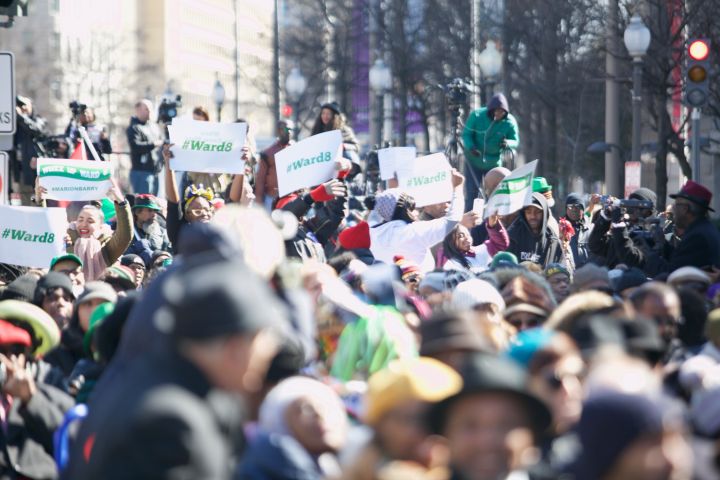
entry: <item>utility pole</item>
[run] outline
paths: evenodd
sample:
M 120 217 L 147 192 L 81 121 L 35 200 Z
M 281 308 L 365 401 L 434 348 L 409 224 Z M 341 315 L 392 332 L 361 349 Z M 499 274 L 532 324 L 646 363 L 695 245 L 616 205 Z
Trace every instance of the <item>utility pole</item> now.
M 692 181 L 701 182 L 700 142 L 700 125 L 701 113 L 699 108 L 693 108 L 691 115 L 691 135 L 692 141 L 691 148 L 692 170 Z
M 479 57 L 481 49 L 480 26 L 479 27 L 481 12 L 481 0 L 472 0 L 471 24 L 472 40 L 471 69 L 472 80 L 474 85 L 472 100 L 472 109 L 475 110 L 482 107 L 481 90 L 485 88 L 482 84 L 479 62 Z
M 368 72 L 373 65 L 376 59 L 379 58 L 380 44 L 379 18 L 380 12 L 380 0 L 367 0 L 366 6 L 368 10 L 369 28 L 369 59 Z M 381 136 L 382 134 L 381 130 L 382 120 L 381 115 L 382 101 L 376 93 L 371 91 L 369 95 L 370 113 L 369 111 L 370 131 L 370 138 L 381 146 L 382 140 Z M 371 88 L 368 81 L 368 86 Z
M 272 132 L 277 124 L 280 118 L 280 73 L 279 58 L 280 54 L 279 41 L 279 0 L 274 0 L 273 38 L 273 122 Z
M 619 20 L 619 9 L 618 0 L 610 0 L 608 4 L 609 12 L 608 25 L 606 35 L 606 58 L 605 105 L 605 143 L 609 145 L 619 145 L 619 123 L 620 119 L 619 112 L 619 100 L 620 94 L 618 80 L 618 62 L 617 57 L 619 50 L 618 46 L 619 42 L 618 24 Z M 605 154 L 605 193 L 614 196 L 622 196 L 624 183 L 623 178 L 624 171 L 618 148 L 610 148 Z

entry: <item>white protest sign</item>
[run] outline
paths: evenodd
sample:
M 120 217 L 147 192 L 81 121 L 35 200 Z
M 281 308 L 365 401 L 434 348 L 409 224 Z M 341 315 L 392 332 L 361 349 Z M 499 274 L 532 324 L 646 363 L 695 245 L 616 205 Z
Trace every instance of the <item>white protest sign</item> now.
M 539 160 L 535 160 L 520 167 L 503 179 L 490 196 L 485 207 L 485 219 L 494 213 L 501 215 L 506 215 L 514 212 L 524 207 L 532 202 L 532 182 L 537 164 Z
M 184 120 L 168 126 L 170 141 L 175 144 L 172 149 L 173 157 L 170 161 L 170 167 L 175 170 L 209 173 L 244 173 L 245 163 L 241 158 L 247 132 L 247 123 L 224 123 Z
M 444 153 L 437 153 L 417 158 L 413 161 L 412 166 L 405 171 L 398 171 L 398 183 L 400 188 L 412 196 L 418 207 L 450 201 L 453 193 L 451 167 Z
M 16 131 L 16 97 L 14 67 L 14 56 L 12 52 L 0 52 L 0 134 L 6 134 L 13 135 Z
M 65 252 L 65 240 L 66 230 L 68 225 L 65 208 L 45 208 L 14 206 L 0 206 L 0 262 L 28 267 L 47 268 L 53 258 Z
M 300 142 L 286 148 L 275 154 L 279 195 L 284 196 L 303 188 L 319 185 L 335 177 L 337 172 L 335 162 L 342 153 L 342 135 L 340 130 L 333 130 L 306 138 Z
M 378 150 L 378 157 L 380 172 L 380 176 L 381 180 L 388 180 L 393 178 L 398 171 L 398 166 L 402 167 L 403 165 L 412 164 L 417 155 L 415 147 L 392 147 Z
M 48 191 L 44 194 L 44 198 L 58 200 L 80 201 L 95 200 L 104 198 L 111 187 L 112 166 L 110 162 L 85 160 L 73 160 L 49 158 L 37 158 L 37 171 L 40 185 Z

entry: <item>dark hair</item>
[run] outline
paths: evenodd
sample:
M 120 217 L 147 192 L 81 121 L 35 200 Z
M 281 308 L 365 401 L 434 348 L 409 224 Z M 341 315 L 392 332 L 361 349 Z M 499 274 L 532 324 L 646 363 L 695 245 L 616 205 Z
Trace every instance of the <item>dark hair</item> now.
M 338 275 L 342 272 L 347 268 L 351 261 L 357 259 L 357 256 L 353 252 L 349 251 L 338 251 L 335 255 L 328 260 L 328 265 L 332 267 Z
M 402 220 L 408 223 L 413 223 L 414 220 L 409 213 L 415 209 L 415 201 L 412 196 L 408 195 L 407 193 L 403 192 L 399 197 L 391 220 Z
M 444 255 L 449 259 L 456 260 L 465 268 L 470 269 L 471 266 L 465 255 L 455 246 L 455 237 L 459 230 L 460 224 L 457 224 L 446 236 L 442 244 Z
M 657 282 L 649 282 L 642 285 L 632 292 L 629 299 L 632 303 L 634 308 L 640 308 L 647 298 L 655 297 L 656 298 L 663 298 L 667 295 L 676 294 L 675 290 L 671 287 L 665 284 Z
M 207 121 L 209 121 L 209 114 L 207 109 L 203 106 L 197 106 L 193 108 L 192 114 L 198 116 L 202 116 Z
M 324 125 L 321 118 L 322 108 L 320 112 L 317 117 L 311 132 L 311 135 L 314 135 L 328 131 L 342 129 L 345 125 L 345 119 L 343 115 L 335 112 L 330 109 L 326 107 L 327 109 L 331 111 L 333 116 L 331 120 L 330 125 Z
M 704 332 L 708 314 L 705 298 L 696 291 L 686 288 L 678 288 L 678 294 L 681 305 L 681 312 L 683 320 L 678 326 L 678 338 L 684 345 L 689 347 L 696 346 L 703 344 L 706 340 Z

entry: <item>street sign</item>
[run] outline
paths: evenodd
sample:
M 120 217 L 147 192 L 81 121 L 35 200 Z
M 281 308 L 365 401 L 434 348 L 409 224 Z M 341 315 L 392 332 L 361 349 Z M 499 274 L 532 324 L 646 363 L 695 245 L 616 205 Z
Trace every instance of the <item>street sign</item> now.
M 0 151 L 0 205 L 7 205 L 9 200 L 8 196 L 9 192 L 10 183 L 9 172 L 9 157 L 7 153 Z
M 16 131 L 16 101 L 14 67 L 14 55 L 10 52 L 0 52 L 0 134 L 14 134 Z

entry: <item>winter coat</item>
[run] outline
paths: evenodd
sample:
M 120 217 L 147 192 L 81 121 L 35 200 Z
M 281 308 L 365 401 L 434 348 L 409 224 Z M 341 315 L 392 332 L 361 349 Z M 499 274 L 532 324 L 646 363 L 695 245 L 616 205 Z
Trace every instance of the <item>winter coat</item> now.
M 393 256 L 402 255 L 407 260 L 420 266 L 421 271 L 426 273 L 435 269 L 435 263 L 430 249 L 443 241 L 446 236 L 462 218 L 463 197 L 457 198 L 454 193 L 450 209 L 447 216 L 433 220 L 408 223 L 402 220 L 394 220 L 374 226 L 370 229 L 371 243 L 371 250 L 376 260 L 389 264 L 394 264 Z
M 268 480 L 281 479 L 304 480 L 321 480 L 325 477 L 316 459 L 309 454 L 294 438 L 288 435 L 274 434 L 261 434 L 251 443 L 241 463 L 235 478 L 239 480 Z
M 534 202 L 539 202 L 543 209 L 543 223 L 539 235 L 535 235 L 526 221 L 525 217 L 522 213 L 509 229 L 510 245 L 508 251 L 516 255 L 520 262 L 531 261 L 540 265 L 544 268 L 551 263 L 564 263 L 564 256 L 561 242 L 548 225 L 550 213 L 546 198 L 541 193 L 533 193 Z
M 670 255 L 668 271 L 673 271 L 684 266 L 694 266 L 700 268 L 711 265 L 716 267 L 720 267 L 720 233 L 708 218 L 700 218 L 688 226 L 682 237 L 680 242 Z
M 130 153 L 132 169 L 136 171 L 155 172 L 160 160 L 160 149 L 154 144 L 161 139 L 160 132 L 156 124 L 149 121 L 141 122 L 138 118 L 133 116 L 126 131 Z
M 183 479 L 187 478 L 226 479 L 231 478 L 233 455 L 238 447 L 241 430 L 240 406 L 235 396 L 215 389 L 199 368 L 169 346 L 137 357 L 132 364 L 115 376 L 105 395 L 101 395 L 98 384 L 89 404 L 89 414 L 82 423 L 75 441 L 77 448 L 72 451 L 67 477 L 75 480 L 92 479 Z
M 84 357 L 83 343 L 84 333 L 79 326 L 77 318 L 77 314 L 74 314 L 69 323 L 62 331 L 61 340 L 60 344 L 49 352 L 43 357 L 44 361 L 60 370 L 65 378 L 69 377 L 77 362 Z
M 275 154 L 289 145 L 282 143 L 278 140 L 262 152 L 261 151 L 259 166 L 255 179 L 255 196 L 260 202 L 264 201 L 266 195 L 274 198 L 278 198 L 278 183 L 275 159 Z
M 503 94 L 495 94 L 485 107 L 471 112 L 467 120 L 462 136 L 466 157 L 474 168 L 486 172 L 493 168 L 501 166 L 502 141 L 505 140 L 509 149 L 516 150 L 519 145 L 519 134 L 517 121 L 509 111 L 509 106 L 507 100 Z M 509 113 L 499 121 L 494 120 L 493 113 L 496 108 L 501 108 Z M 469 153 L 475 149 L 480 152 L 480 156 L 476 156 Z
M 112 235 L 106 236 L 101 236 L 99 240 L 102 246 L 102 255 L 106 265 L 111 266 L 116 260 L 122 256 L 130 244 L 132 239 L 133 222 L 129 205 L 126 200 L 123 205 L 114 202 L 116 218 L 116 227 Z M 67 231 L 73 246 L 79 235 L 77 230 L 71 229 Z M 67 253 L 73 253 L 71 245 L 67 249 Z
M 0 443 L 2 450 L 0 457 L 0 479 L 5 480 L 22 478 L 33 479 L 58 479 L 57 469 L 53 456 L 53 435 L 63 422 L 64 415 L 74 404 L 71 397 L 55 387 L 42 383 L 37 383 L 35 394 L 26 405 L 15 398 L 7 416 L 7 428 L 0 428 Z
M 584 214 L 579 222 L 570 222 L 575 230 L 575 235 L 570 240 L 570 245 L 573 255 L 576 269 L 580 268 L 590 261 L 589 239 L 592 231 L 593 225 Z

